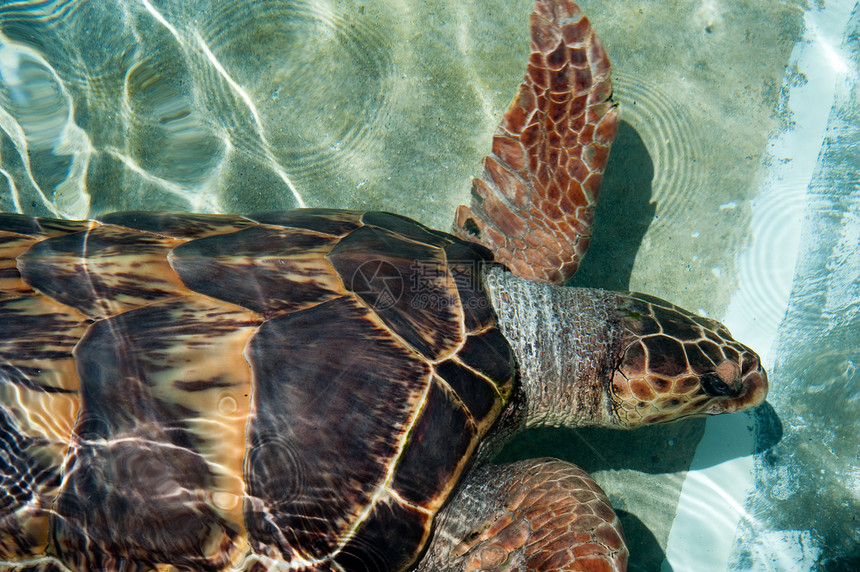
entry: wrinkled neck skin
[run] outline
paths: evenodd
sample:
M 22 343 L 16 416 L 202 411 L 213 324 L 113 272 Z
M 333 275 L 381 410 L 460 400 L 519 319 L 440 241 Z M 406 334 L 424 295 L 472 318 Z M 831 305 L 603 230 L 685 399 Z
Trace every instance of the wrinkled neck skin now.
M 618 296 L 612 292 L 594 289 L 563 287 L 521 279 L 496 265 L 485 273 L 485 284 L 498 318 L 501 330 L 511 345 L 518 363 L 523 410 L 520 414 L 519 429 L 543 426 L 581 427 L 586 426 L 620 427 L 612 411 L 610 392 L 611 373 L 621 352 L 622 328 L 614 311 L 618 304 Z

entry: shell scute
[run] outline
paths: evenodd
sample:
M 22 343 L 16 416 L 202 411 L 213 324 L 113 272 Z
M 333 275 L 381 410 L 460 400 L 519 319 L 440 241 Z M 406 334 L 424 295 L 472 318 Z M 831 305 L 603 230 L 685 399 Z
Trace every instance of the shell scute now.
M 219 234 L 230 233 L 252 226 L 254 222 L 243 217 L 234 215 L 203 214 L 197 213 L 167 213 L 140 211 L 113 212 L 97 218 L 102 223 L 155 234 L 177 238 L 192 239 Z
M 11 296 L 34 293 L 31 287 L 23 282 L 17 266 L 17 257 L 31 248 L 39 240 L 33 237 L 26 236 L 0 231 L 0 250 L 3 254 L 0 258 L 0 293 L 5 296 Z
M 242 546 L 243 525 L 241 503 L 224 504 L 225 497 L 241 499 L 244 493 L 240 472 L 245 446 L 250 372 L 240 353 L 259 322 L 256 314 L 204 297 L 190 296 L 167 300 L 96 322 L 73 350 L 81 377 L 81 410 L 74 431 L 66 475 L 53 509 L 57 515 L 50 537 L 56 552 L 77 569 L 89 569 L 120 553 L 143 568 L 152 562 L 165 562 L 200 570 L 220 570 Z M 226 411 L 220 406 L 227 398 L 237 406 Z
M 154 432 L 138 434 L 134 439 L 81 444 L 71 453 L 63 486 L 52 507 L 55 516 L 52 520 L 51 542 L 57 555 L 74 570 L 111 569 L 118 555 L 123 555 L 126 570 L 151 570 L 154 563 L 168 563 L 181 568 L 213 572 L 224 568 L 229 561 L 241 530 L 218 513 L 200 492 L 208 489 L 206 462 L 189 448 L 170 446 L 163 435 Z
M 484 374 L 495 382 L 501 394 L 507 396 L 512 388 L 515 369 L 514 356 L 506 339 L 498 329 L 494 327 L 483 332 L 468 336 L 463 347 L 458 354 L 458 358 L 466 365 Z
M 82 221 L 73 221 L 58 219 L 43 218 L 11 213 L 0 213 L 0 229 L 5 232 L 29 236 L 42 239 L 74 232 L 86 231 L 99 223 L 90 220 Z
M 55 496 L 60 477 L 60 469 L 64 452 L 44 446 L 50 444 L 28 435 L 11 411 L 5 407 L 5 398 L 0 404 L 0 443 L 3 453 L 3 462 L 0 466 L 0 505 L 3 517 L 0 521 L 0 560 L 9 562 L 21 556 L 34 557 L 43 552 L 47 544 L 49 521 L 51 513 L 50 505 Z
M 359 528 L 334 559 L 344 570 L 393 571 L 407 570 L 416 557 L 414 547 L 422 546 L 429 535 L 432 525 L 432 515 L 425 511 L 400 503 L 390 496 L 386 496 L 376 503 L 369 515 L 365 525 Z
M 175 248 L 170 255 L 170 263 L 183 283 L 190 289 L 264 314 L 292 311 L 336 297 L 342 293 L 340 285 L 323 257 L 336 242 L 336 238 L 305 230 L 262 226 L 256 226 L 230 234 L 212 236 L 188 242 Z
M 484 247 L 475 243 L 466 243 L 457 241 L 448 245 L 444 249 L 448 268 L 458 291 L 464 316 L 466 331 L 473 331 L 486 328 L 496 320 L 483 287 L 483 272 L 484 266 L 492 261 L 492 253 Z
M 339 275 L 344 287 L 361 299 L 399 336 L 419 352 L 431 359 L 438 359 L 454 352 L 462 339 L 463 320 L 459 297 L 447 267 L 443 250 L 428 245 L 416 243 L 390 231 L 366 225 L 345 237 L 334 247 L 327 257 Z
M 41 558 L 37 561 L 30 561 L 17 565 L 6 567 L 4 567 L 4 572 L 71 572 L 58 561 L 53 558 Z
M 80 388 L 71 352 L 92 321 L 73 309 L 40 295 L 0 297 L 0 332 L 14 332 L 14 336 L 0 336 L 0 379 L 17 387 L 47 394 L 75 393 Z
M 336 209 L 303 208 L 284 211 L 276 211 L 250 214 L 246 217 L 262 224 L 309 230 L 334 236 L 342 236 L 358 228 L 361 224 L 362 212 Z
M 299 312 L 280 316 L 263 324 L 249 346 L 248 356 L 255 378 L 250 435 L 251 458 L 244 471 L 250 500 L 245 505 L 249 533 L 260 550 L 273 549 L 289 562 L 299 554 L 320 558 L 332 554 L 349 529 L 369 523 L 363 512 L 373 504 L 374 493 L 383 488 L 406 438 L 410 424 L 422 405 L 430 376 L 430 367 L 394 338 L 374 314 L 348 295 Z M 395 550 L 398 541 L 392 538 L 389 545 Z
M 181 242 L 174 239 L 101 224 L 89 230 L 57 236 L 34 244 L 28 251 L 18 257 L 18 268 L 25 283 L 56 300 L 75 309 L 92 318 L 102 318 L 161 299 L 188 292 L 171 270 L 166 258 L 169 251 Z
M 502 403 L 498 391 L 493 381 L 481 374 L 466 367 L 454 359 L 450 359 L 435 365 L 436 373 L 448 384 L 469 410 L 481 435 L 485 434 L 495 420 L 501 408 Z
M 59 481 L 59 472 L 69 447 L 69 437 L 79 411 L 79 381 L 71 351 L 88 326 L 90 321 L 74 310 L 38 294 L 5 297 L 0 290 L 0 332 L 14 332 L 14 335 L 0 336 L 0 445 L 5 460 L 0 465 L 0 559 L 11 560 L 15 554 L 33 555 L 47 543 L 47 525 L 51 506 Z
M 410 437 L 398 461 L 398 466 L 390 487 L 409 502 L 434 512 L 438 510 L 450 493 L 478 442 L 478 431 L 469 413 L 458 398 L 438 380 L 433 380 L 423 407 L 412 428 Z M 435 437 L 440 427 L 445 427 L 448 434 L 444 441 Z
M 362 216 L 362 224 L 378 227 L 420 243 L 443 247 L 451 243 L 451 236 L 445 233 L 434 230 L 404 216 L 387 212 L 369 211 Z

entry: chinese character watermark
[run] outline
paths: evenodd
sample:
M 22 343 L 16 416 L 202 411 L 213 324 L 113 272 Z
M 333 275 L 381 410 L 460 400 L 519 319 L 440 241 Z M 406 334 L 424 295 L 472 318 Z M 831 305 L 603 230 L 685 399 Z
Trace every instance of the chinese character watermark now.
M 377 311 L 384 311 L 405 302 L 410 309 L 443 311 L 459 305 L 483 310 L 489 306 L 489 301 L 483 291 L 481 280 L 482 262 L 473 260 L 461 261 L 449 261 L 445 264 L 416 260 L 409 266 L 406 277 L 397 266 L 386 260 L 372 260 L 361 264 L 354 273 L 351 286 L 352 291 L 359 295 Z

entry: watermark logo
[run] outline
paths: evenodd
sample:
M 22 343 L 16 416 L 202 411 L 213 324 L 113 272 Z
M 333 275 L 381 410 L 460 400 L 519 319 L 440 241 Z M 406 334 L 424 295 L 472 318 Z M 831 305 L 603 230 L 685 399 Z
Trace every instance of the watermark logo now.
M 363 263 L 357 268 L 352 277 L 351 290 L 360 296 L 372 306 L 374 310 L 386 310 L 396 305 L 404 293 L 405 282 L 398 268 L 384 260 L 372 260 Z
M 405 295 L 410 307 L 417 310 L 430 310 L 439 311 L 446 310 L 459 304 L 474 309 L 489 307 L 489 300 L 483 295 L 480 280 L 481 263 L 474 261 L 449 261 L 449 265 L 429 263 L 421 260 L 414 260 L 409 267 L 407 276 L 395 265 L 385 260 L 376 259 L 362 263 L 353 274 L 350 286 L 352 291 L 359 295 L 376 311 L 384 311 L 398 304 Z M 450 288 L 452 279 L 456 289 Z

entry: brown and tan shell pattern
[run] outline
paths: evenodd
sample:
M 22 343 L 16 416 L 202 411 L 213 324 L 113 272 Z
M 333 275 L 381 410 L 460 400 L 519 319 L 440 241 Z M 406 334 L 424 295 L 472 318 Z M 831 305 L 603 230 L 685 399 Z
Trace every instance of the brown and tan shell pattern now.
M 117 213 L 96 221 L 72 222 L 0 214 L 0 567 L 4 570 L 401 570 L 413 561 L 428 538 L 432 521 L 480 440 L 510 398 L 514 361 L 481 288 L 478 271 L 491 257 L 488 250 L 392 214 L 307 209 L 245 217 L 183 214 Z

